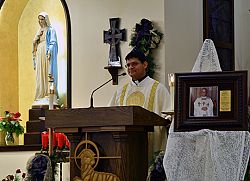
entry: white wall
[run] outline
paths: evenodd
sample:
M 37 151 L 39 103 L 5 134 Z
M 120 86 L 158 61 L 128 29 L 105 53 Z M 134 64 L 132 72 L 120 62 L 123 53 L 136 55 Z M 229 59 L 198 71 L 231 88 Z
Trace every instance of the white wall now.
M 250 1 L 248 0 L 238 0 L 234 2 L 235 10 L 235 27 L 234 25 L 235 31 L 235 66 L 236 70 L 250 70 L 250 61 L 249 63 L 250 57 L 250 7 Z M 250 75 L 250 71 L 248 74 L 248 84 L 249 86 Z M 250 90 L 248 88 L 249 92 L 248 92 L 250 95 Z
M 123 60 L 126 55 L 131 49 L 129 45 L 131 30 L 142 18 L 146 18 L 154 22 L 157 29 L 158 29 L 165 34 L 164 29 L 164 0 L 125 0 L 107 0 L 103 1 L 97 0 L 73 0 L 75 1 L 67 0 L 68 5 L 71 17 L 72 29 L 72 107 L 89 107 L 90 92 L 110 78 L 110 74 L 104 68 L 108 63 L 108 59 L 109 45 L 103 43 L 103 31 L 109 29 L 109 18 L 116 17 L 121 18 L 120 29 L 126 28 L 127 32 L 127 41 L 120 44 L 121 52 L 121 57 Z M 94 94 L 94 106 L 106 106 L 109 100 L 117 86 L 114 86 L 110 83 Z M 161 46 L 157 50 L 157 60 L 161 68 L 157 74 L 160 81 L 164 83 L 165 79 L 165 56 L 164 41 Z M 122 77 L 119 80 L 119 86 L 129 79 L 127 75 L 126 78 Z M 119 72 L 125 71 L 124 69 Z
M 11 174 L 15 174 L 16 169 L 20 168 L 22 172 L 26 172 L 26 164 L 29 158 L 35 154 L 37 152 L 33 151 L 21 151 L 17 152 L 0 152 L 0 180 L 4 179 L 7 175 Z
M 19 151 L 17 152 L 0 152 L 0 180 L 4 179 L 7 175 L 14 175 L 17 169 L 20 169 L 22 173 L 25 172 L 26 174 L 26 165 L 28 160 L 36 154 L 34 153 L 38 153 L 40 151 Z M 63 173 L 62 176 L 62 180 L 64 181 L 68 181 L 70 180 L 70 176 L 69 172 L 70 168 L 69 163 L 63 163 L 62 166 Z M 60 175 L 58 170 L 58 174 L 56 177 L 56 181 L 59 181 L 60 179 Z M 59 170 L 59 166 L 58 164 L 58 168 Z
M 108 0 L 104 1 L 94 0 L 84 0 L 86 1 L 77 0 L 73 1 L 67 0 L 68 5 L 71 17 L 72 29 L 72 107 L 88 107 L 91 91 L 110 78 L 110 74 L 104 68 L 108 62 L 109 45 L 103 43 L 103 30 L 109 30 L 109 18 L 116 17 L 122 18 L 120 28 L 127 28 L 127 41 L 120 44 L 121 52 L 121 56 L 123 60 L 126 55 L 130 50 L 129 43 L 132 28 L 143 18 L 147 18 L 153 21 L 157 29 L 164 33 L 164 38 L 155 54 L 157 54 L 155 58 L 159 68 L 156 73 L 156 78 L 167 86 L 167 80 L 166 76 L 168 73 L 190 71 L 202 44 L 202 2 L 199 0 L 186 1 L 180 0 L 136 0 L 138 1 L 129 0 L 125 1 L 121 0 Z M 94 98 L 94 106 L 106 106 L 109 100 L 117 86 L 113 86 L 111 83 L 95 93 Z M 119 78 L 119 86 L 130 79 L 128 76 Z M 120 72 L 127 71 L 122 69 Z
M 165 35 L 165 42 L 166 68 L 166 75 L 169 73 L 192 71 L 191 70 L 194 64 L 199 51 L 202 45 L 203 37 L 203 5 L 202 1 L 198 0 L 191 0 L 187 1 L 181 0 L 165 0 Z M 234 1 L 235 35 L 235 70 L 250 70 L 250 25 L 250 0 L 238 0 Z M 248 73 L 248 85 L 250 80 L 250 73 Z M 249 92 L 250 95 L 250 89 Z
M 203 4 L 201 0 L 190 0 L 186 1 L 182 0 L 165 0 L 165 24 L 166 36 L 165 42 L 166 66 L 166 76 L 168 73 L 185 72 L 190 72 L 194 64 L 203 42 Z

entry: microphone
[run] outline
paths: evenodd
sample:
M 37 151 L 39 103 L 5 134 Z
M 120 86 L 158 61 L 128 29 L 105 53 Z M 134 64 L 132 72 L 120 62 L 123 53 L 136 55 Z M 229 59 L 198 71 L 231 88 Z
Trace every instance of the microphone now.
M 90 108 L 93 108 L 93 94 L 99 89 L 108 83 L 113 80 L 112 78 L 110 79 L 98 87 L 92 91 L 90 99 Z M 120 76 L 125 76 L 126 75 L 125 71 L 124 73 L 117 75 Z

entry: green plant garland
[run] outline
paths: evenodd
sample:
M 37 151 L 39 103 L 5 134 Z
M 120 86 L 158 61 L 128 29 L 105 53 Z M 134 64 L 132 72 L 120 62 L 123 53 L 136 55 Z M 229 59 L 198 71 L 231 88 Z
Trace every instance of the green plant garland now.
M 147 19 L 143 19 L 139 22 L 141 23 L 136 23 L 136 25 L 134 29 L 132 31 L 131 40 L 129 45 L 133 47 L 133 49 L 135 49 L 139 50 L 144 53 L 147 59 L 149 65 L 148 68 L 148 72 L 147 72 L 150 77 L 153 77 L 155 70 L 156 65 L 152 54 L 152 50 L 158 47 L 162 38 L 163 38 L 163 34 L 154 28 L 153 23 Z

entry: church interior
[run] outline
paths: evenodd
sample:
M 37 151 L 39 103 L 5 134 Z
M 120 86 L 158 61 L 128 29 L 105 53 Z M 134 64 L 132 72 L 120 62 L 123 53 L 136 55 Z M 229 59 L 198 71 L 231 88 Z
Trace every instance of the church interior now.
M 58 91 L 61 109 L 78 108 L 90 108 L 90 97 L 93 91 L 112 77 L 112 73 L 106 68 L 109 64 L 110 45 L 104 42 L 104 31 L 111 29 L 110 18 L 120 18 L 119 29 L 126 29 L 124 40 L 119 42 L 121 65 L 116 75 L 126 72 L 125 63 L 125 56 L 133 49 L 130 45 L 131 37 L 136 24 L 145 18 L 153 22 L 154 28 L 163 33 L 163 37 L 159 45 L 153 52 L 156 66 L 155 67 L 154 79 L 165 85 L 171 94 L 168 75 L 175 73 L 187 73 L 191 72 L 205 39 L 209 38 L 204 29 L 206 23 L 204 10 L 209 0 L 125 0 L 73 0 L 51 0 L 47 1 L 35 0 L 0 0 L 0 62 L 1 72 L 0 81 L 1 85 L 0 92 L 0 116 L 4 117 L 4 111 L 21 112 L 21 124 L 24 128 L 26 133 L 30 114 L 36 90 L 36 74 L 32 60 L 32 41 L 39 27 L 37 17 L 40 12 L 47 12 L 50 18 L 50 22 L 57 32 L 58 46 Z M 250 0 L 229 0 L 232 4 L 232 27 L 233 45 L 227 46 L 232 49 L 231 67 L 224 69 L 227 71 L 250 70 Z M 0 160 L 1 166 L 0 179 L 11 173 L 15 173 L 18 168 L 25 172 L 27 162 L 33 155 L 41 150 L 41 143 L 38 145 L 25 147 L 25 134 L 21 134 L 19 138 L 18 146 L 0 146 Z M 121 87 L 130 80 L 129 75 L 117 77 L 117 86 L 108 81 L 106 86 L 101 87 L 93 96 L 94 102 L 94 107 L 107 107 L 110 99 L 117 88 Z M 62 163 L 62 179 L 66 181 L 71 180 L 69 172 L 71 171 L 69 163 Z M 248 100 L 249 91 L 249 72 L 248 74 L 246 95 L 244 99 Z M 226 59 L 221 67 L 228 65 Z

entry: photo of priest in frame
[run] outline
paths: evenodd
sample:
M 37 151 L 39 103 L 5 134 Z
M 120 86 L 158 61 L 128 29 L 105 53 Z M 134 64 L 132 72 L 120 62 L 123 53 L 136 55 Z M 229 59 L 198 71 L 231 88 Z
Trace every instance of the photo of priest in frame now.
M 209 86 L 205 87 L 190 87 L 189 109 L 189 116 L 192 117 L 217 117 L 218 115 L 218 86 Z

